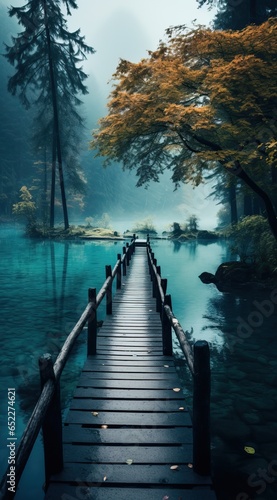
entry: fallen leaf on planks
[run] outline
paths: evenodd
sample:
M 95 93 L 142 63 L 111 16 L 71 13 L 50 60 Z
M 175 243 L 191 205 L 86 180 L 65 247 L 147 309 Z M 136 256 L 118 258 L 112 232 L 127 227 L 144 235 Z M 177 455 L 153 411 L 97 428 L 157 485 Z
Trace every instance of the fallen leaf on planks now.
M 172 470 L 178 470 L 179 468 L 179 466 L 177 465 L 173 465 L 169 468 Z

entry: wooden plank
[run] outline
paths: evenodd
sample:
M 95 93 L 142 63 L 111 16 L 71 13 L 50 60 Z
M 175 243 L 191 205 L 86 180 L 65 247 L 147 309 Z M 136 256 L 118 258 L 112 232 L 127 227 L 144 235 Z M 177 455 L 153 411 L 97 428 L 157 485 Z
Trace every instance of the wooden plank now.
M 191 426 L 191 419 L 189 413 L 183 411 L 175 412 L 159 413 L 129 412 L 113 412 L 102 411 L 96 412 L 96 411 L 92 400 L 90 411 L 70 411 L 65 419 L 65 423 L 74 424 L 89 425 L 99 427 L 103 425 L 114 426 L 153 426 L 157 427 L 176 426 Z
M 152 367 L 142 366 L 129 366 L 115 365 L 111 366 L 98 364 L 98 365 L 91 369 L 83 370 L 83 373 L 93 373 L 99 375 L 99 379 L 103 374 L 110 375 L 115 378 L 122 374 L 123 377 L 128 374 L 135 377 L 139 378 L 142 373 L 146 377 L 151 375 L 152 378 L 160 377 L 161 378 L 176 374 L 175 368 L 173 367 L 164 368 L 164 370 L 162 370 L 163 367 L 156 366 Z
M 176 377 L 167 379 L 161 379 L 151 380 L 147 379 L 141 380 L 142 379 L 137 380 L 119 379 L 115 380 L 111 379 L 95 379 L 92 375 L 85 373 L 87 374 L 81 376 L 78 382 L 78 387 L 85 387 L 109 389 L 128 389 L 134 390 L 136 389 L 145 391 L 152 390 L 166 390 L 173 391 L 173 388 L 176 388 L 176 383 L 178 383 L 178 388 L 180 385 L 176 379 Z M 144 398 L 147 399 L 147 396 Z
M 106 357 L 98 354 L 94 359 L 90 357 L 86 361 L 84 366 L 84 370 L 89 369 L 89 367 L 93 367 L 99 364 L 103 366 L 123 366 L 127 367 L 130 366 L 134 366 L 134 356 L 120 356 L 110 355 Z M 174 367 L 174 361 L 172 357 L 158 356 L 147 356 L 135 360 L 135 366 L 155 367 L 159 367 L 162 369 L 166 369 L 167 366 Z
M 188 406 L 180 404 L 180 400 L 167 400 L 163 401 L 155 400 L 146 401 L 142 400 L 127 400 L 105 399 L 90 399 L 74 398 L 71 403 L 71 410 L 91 410 L 93 404 L 94 411 L 129 411 L 154 412 L 159 412 L 178 411 L 180 407 L 184 407 L 186 411 Z
M 175 400 L 184 401 L 184 396 L 180 393 L 175 392 L 171 390 L 150 390 L 138 389 L 137 390 L 131 389 L 113 389 L 95 388 L 91 388 L 77 387 L 74 394 L 74 397 L 85 398 L 94 398 L 119 399 L 123 399 L 162 400 Z
M 103 429 L 99 429 L 80 427 L 73 424 L 65 425 L 63 435 L 64 443 L 82 443 L 87 445 L 96 444 L 134 444 L 142 444 L 146 445 L 155 444 L 163 445 L 167 444 L 172 445 L 186 444 L 187 443 L 192 444 L 192 430 L 190 427 L 178 428 L 157 429 L 139 428 Z
M 89 375 L 95 379 L 107 379 L 122 380 L 126 379 L 131 380 L 140 380 L 143 384 L 143 381 L 150 378 L 153 380 L 162 380 L 169 379 L 176 380 L 176 376 L 173 372 L 163 373 L 158 372 L 160 371 L 152 372 L 146 372 L 142 369 L 139 370 L 135 368 L 133 368 L 134 373 L 126 369 L 124 371 L 120 369 L 116 372 L 112 371 L 108 371 L 103 368 L 105 367 L 99 367 L 104 369 L 102 370 L 92 372 L 92 371 L 82 373 L 81 377 L 86 377 Z
M 146 339 L 153 340 L 151 339 L 158 340 L 162 340 L 161 337 L 160 329 L 156 328 L 156 329 L 143 328 L 137 327 L 131 329 L 114 327 L 113 332 L 109 329 L 104 329 L 102 333 L 97 337 L 100 339 L 104 338 L 108 338 L 127 337 L 131 339 L 136 337 L 138 340 L 143 339 L 148 340 Z
M 66 444 L 64 447 L 64 458 L 65 462 L 98 463 L 112 463 L 125 464 L 128 459 L 132 460 L 134 464 L 182 464 L 191 462 L 192 452 L 192 445 L 188 444 L 184 445 L 172 446 L 131 446 L 121 445 L 123 446 L 109 446 L 105 445 L 97 446 L 93 445 L 89 447 L 80 445 L 76 445 Z
M 127 464 L 90 464 L 82 463 L 72 464 L 66 463 L 64 469 L 61 473 L 52 476 L 52 482 L 66 482 L 68 481 L 77 483 L 84 482 L 88 485 L 98 484 L 99 485 L 105 482 L 106 487 L 111 484 L 129 484 L 144 485 L 149 484 L 150 486 L 170 483 L 172 485 L 210 485 L 212 480 L 208 477 L 195 474 L 193 470 L 186 465 L 180 465 L 177 470 L 171 470 L 169 466 L 175 464 L 163 465 L 147 465 L 147 466 L 132 464 L 131 466 Z
M 187 489 L 171 488 L 167 485 L 143 488 L 144 487 L 125 488 L 121 486 L 116 488 L 112 487 L 105 487 L 105 482 L 101 483 L 101 487 L 90 487 L 85 483 L 80 482 L 80 484 L 71 485 L 63 483 L 55 483 L 54 485 L 50 485 L 46 495 L 45 500 L 75 500 L 78 498 L 83 498 L 87 500 L 145 500 L 160 500 L 164 499 L 177 500 L 216 500 L 215 494 L 207 486 L 205 489 L 202 487 L 198 489 Z

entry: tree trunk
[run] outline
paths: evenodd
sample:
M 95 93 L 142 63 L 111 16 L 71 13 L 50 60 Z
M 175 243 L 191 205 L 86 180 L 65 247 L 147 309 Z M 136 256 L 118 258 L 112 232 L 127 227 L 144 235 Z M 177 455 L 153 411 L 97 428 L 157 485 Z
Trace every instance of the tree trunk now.
M 253 214 L 256 215 L 261 215 L 261 199 L 256 196 L 253 196 L 252 205 L 253 203 Z
M 55 192 L 56 172 L 56 141 L 55 139 L 56 135 L 54 131 L 53 132 L 52 153 L 52 160 L 51 179 L 51 183 L 50 204 L 50 228 L 54 228 L 55 210 Z
M 46 34 L 48 49 L 49 71 L 52 95 L 53 112 L 54 126 L 55 138 L 52 138 L 56 145 L 57 154 L 60 185 L 62 202 L 64 218 L 64 226 L 67 230 L 69 226 L 66 198 L 64 185 L 64 181 L 62 163 L 62 158 L 60 136 L 59 119 L 58 110 L 57 95 L 57 91 L 54 73 L 54 69 L 52 55 L 51 44 L 51 40 L 48 23 L 47 11 L 46 0 L 43 1 L 44 13 L 44 18 Z M 53 169 L 52 172 L 53 175 Z
M 269 197 L 266 192 L 259 187 L 248 175 L 242 168 L 238 161 L 236 164 L 237 169 L 233 171 L 235 175 L 245 182 L 246 185 L 251 189 L 263 200 L 265 207 L 268 221 L 272 232 L 277 241 L 277 223 L 276 214 L 272 203 Z
M 229 193 L 229 198 L 231 217 L 231 224 L 235 224 L 238 222 L 237 203 L 236 183 L 232 182 L 228 189 Z
M 243 196 L 243 215 L 245 216 L 249 216 L 253 215 L 252 199 L 252 195 L 250 193 L 246 192 Z

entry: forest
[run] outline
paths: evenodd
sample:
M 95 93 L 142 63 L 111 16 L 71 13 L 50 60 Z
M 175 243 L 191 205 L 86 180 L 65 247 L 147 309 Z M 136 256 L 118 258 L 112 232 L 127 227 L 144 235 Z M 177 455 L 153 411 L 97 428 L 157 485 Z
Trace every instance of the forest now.
M 1 5 L 2 30 L 5 52 L 0 62 L 1 76 L 0 94 L 2 114 L 1 127 L 0 216 L 3 221 L 22 215 L 32 224 L 54 227 L 57 218 L 67 230 L 71 221 L 110 212 L 116 199 L 123 210 L 134 198 L 128 187 L 131 179 L 137 181 L 137 186 L 150 185 L 150 193 L 154 182 L 160 182 L 162 174 L 171 173 L 172 190 L 185 184 L 195 186 L 209 182 L 212 187 L 208 195 L 220 204 L 219 223 L 224 227 L 238 223 L 240 217 L 256 215 L 267 218 L 272 232 L 277 238 L 276 208 L 276 6 L 274 1 L 247 0 L 239 2 L 227 1 L 199 0 L 199 9 L 205 4 L 218 7 L 212 28 L 196 27 L 192 30 L 181 25 L 167 30 L 167 40 L 137 64 L 122 59 L 113 78 L 116 83 L 108 104 L 108 114 L 97 127 L 88 152 L 89 132 L 86 127 L 82 102 L 88 92 L 86 84 L 87 75 L 82 69 L 82 61 L 93 56 L 95 49 L 87 45 L 80 29 L 72 33 L 67 27 L 67 17 L 79 6 L 72 0 L 32 2 L 20 7 L 7 9 Z M 162 181 L 154 196 L 154 205 L 161 203 L 165 193 Z M 106 164 L 113 165 L 104 170 Z

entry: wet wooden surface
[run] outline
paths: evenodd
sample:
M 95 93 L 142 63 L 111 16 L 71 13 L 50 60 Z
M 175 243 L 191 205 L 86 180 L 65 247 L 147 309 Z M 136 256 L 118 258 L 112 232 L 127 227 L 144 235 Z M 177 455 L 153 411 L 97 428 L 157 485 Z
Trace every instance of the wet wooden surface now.
M 137 247 L 121 289 L 116 292 L 113 303 L 113 316 L 107 316 L 100 331 L 97 344 L 97 354 L 88 358 L 79 379 L 71 406 L 64 423 L 63 434 L 65 467 L 61 473 L 52 477 L 46 496 L 47 500 L 72 500 L 78 498 L 94 500 L 156 500 L 182 500 L 216 500 L 210 477 L 200 476 L 194 473 L 192 465 L 192 431 L 191 420 L 175 369 L 173 357 L 163 356 L 160 316 L 156 311 L 155 301 L 152 297 L 152 286 L 149 275 L 145 247 Z

